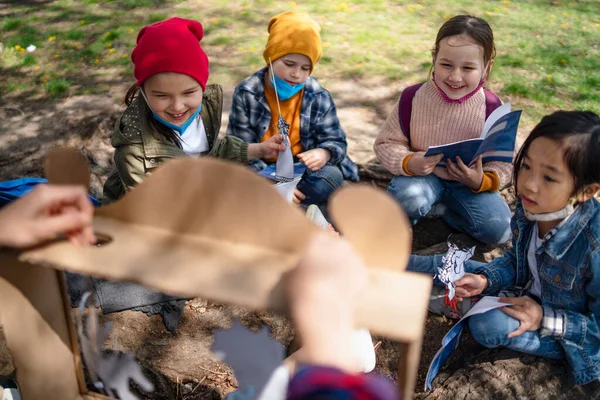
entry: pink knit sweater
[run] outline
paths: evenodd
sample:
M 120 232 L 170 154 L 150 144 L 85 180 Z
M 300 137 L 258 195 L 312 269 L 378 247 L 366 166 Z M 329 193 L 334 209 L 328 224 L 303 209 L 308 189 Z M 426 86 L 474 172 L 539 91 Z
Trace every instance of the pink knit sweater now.
M 419 88 L 414 97 L 412 106 L 410 126 L 410 145 L 401 128 L 398 114 L 399 102 L 395 106 L 382 127 L 375 141 L 374 148 L 377 157 L 383 166 L 394 175 L 407 175 L 402 166 L 405 157 L 413 152 L 426 151 L 428 147 L 479 137 L 483 128 L 485 120 L 485 95 L 482 89 L 463 104 L 450 104 L 445 102 L 439 93 L 433 82 L 430 80 Z M 512 172 L 512 163 L 494 162 L 483 163 L 483 170 L 493 172 L 499 177 L 500 188 L 507 186 L 511 182 Z M 445 168 L 437 167 L 433 173 L 440 178 L 451 180 Z

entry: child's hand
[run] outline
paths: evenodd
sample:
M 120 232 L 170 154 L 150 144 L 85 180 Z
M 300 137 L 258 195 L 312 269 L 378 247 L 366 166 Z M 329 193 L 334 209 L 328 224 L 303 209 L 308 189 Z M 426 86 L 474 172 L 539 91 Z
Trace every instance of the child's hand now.
M 354 319 L 354 311 L 361 294 L 368 282 L 368 277 L 366 267 L 349 243 L 324 232 L 320 232 L 311 238 L 305 251 L 297 267 L 288 273 L 284 282 L 290 311 L 296 327 L 296 331 L 303 343 L 302 348 L 293 356 L 298 362 L 303 363 L 335 367 L 354 374 L 359 371 L 357 360 L 351 349 L 353 345 Z
M 487 288 L 488 284 L 487 278 L 483 275 L 479 274 L 466 273 L 461 279 L 454 281 L 456 297 L 462 298 L 475 296 L 480 294 Z
M 443 158 L 443 154 L 432 156 L 425 157 L 425 152 L 419 151 L 421 152 L 414 152 L 407 164 L 407 167 L 410 172 L 411 173 L 418 176 L 423 176 L 428 175 L 433 172 L 436 166 L 441 160 Z
M 298 159 L 311 171 L 315 171 L 319 170 L 325 166 L 327 162 L 331 159 L 331 154 L 328 150 L 320 148 L 310 150 L 306 151 L 297 155 Z
M 30 247 L 51 239 L 60 234 L 65 234 L 70 241 L 77 245 L 91 244 L 96 241 L 92 226 L 93 206 L 88 198 L 84 188 L 76 186 L 39 185 L 29 194 L 3 208 L 0 214 L 0 245 L 18 248 Z
M 292 196 L 293 203 L 298 204 L 300 204 L 302 200 L 303 200 L 307 197 L 304 194 L 297 189 L 294 189 L 293 198 Z
M 258 158 L 263 159 L 271 159 L 277 156 L 279 152 L 285 150 L 285 146 L 282 144 L 283 136 L 279 134 L 276 134 L 264 142 L 260 143 L 253 143 L 249 144 L 248 149 L 248 160 L 251 161 Z
M 507 337 L 512 338 L 522 335 L 525 331 L 536 331 L 540 329 L 543 316 L 543 311 L 540 305 L 528 296 L 522 296 L 524 297 L 508 298 L 499 298 L 500 302 L 512 304 L 512 306 L 500 308 L 504 313 L 520 321 L 520 325 L 518 329 L 508 334 Z
M 481 186 L 484 174 L 482 164 L 482 159 L 480 155 L 473 166 L 471 167 L 466 166 L 459 157 L 456 157 L 456 163 L 454 163 L 449 159 L 446 160 L 447 169 L 451 178 L 466 185 L 468 187 L 473 190 L 479 190 Z

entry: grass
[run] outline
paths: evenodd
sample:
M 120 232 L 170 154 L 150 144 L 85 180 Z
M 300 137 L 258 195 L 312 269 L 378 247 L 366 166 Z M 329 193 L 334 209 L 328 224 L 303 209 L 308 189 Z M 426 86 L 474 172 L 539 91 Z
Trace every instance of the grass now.
M 51 80 L 44 84 L 44 88 L 48 95 L 52 97 L 59 97 L 65 95 L 71 86 L 71 82 L 64 78 L 60 78 Z
M 63 95 L 70 93 L 101 92 L 107 91 L 106 76 L 130 83 L 133 79 L 129 56 L 135 44 L 137 33 L 142 26 L 173 16 L 196 18 L 203 23 L 205 36 L 201 43 L 212 61 L 211 80 L 230 87 L 264 65 L 262 54 L 267 37 L 267 24 L 271 16 L 290 9 L 301 9 L 309 12 L 321 25 L 324 55 L 314 74 L 329 81 L 350 79 L 407 84 L 425 80 L 430 68 L 431 50 L 437 30 L 452 14 L 469 13 L 483 17 L 492 25 L 496 39 L 497 56 L 490 84 L 502 99 L 524 109 L 523 121 L 530 124 L 551 110 L 588 108 L 600 113 L 600 69 L 596 67 L 600 56 L 600 3 L 595 0 L 564 1 L 534 0 L 523 1 L 487 0 L 476 2 L 469 0 L 414 0 L 406 1 L 360 0 L 342 2 L 333 0 L 309 0 L 301 2 L 268 0 L 207 0 L 200 3 L 189 0 L 160 1 L 156 0 L 57 0 L 45 6 L 13 6 L 10 11 L 21 17 L 6 16 L 0 23 L 0 35 L 5 51 L 0 54 L 0 72 L 10 79 L 0 80 L 0 92 L 43 79 L 47 82 L 36 89 L 40 94 Z M 46 89 L 53 81 L 72 84 L 73 89 Z M 30 57 L 14 46 L 26 47 L 35 44 L 39 49 Z M 12 89 L 11 94 L 18 95 L 19 89 Z M 34 71 L 34 64 L 40 66 L 40 70 Z M 77 77 L 85 70 L 85 76 Z

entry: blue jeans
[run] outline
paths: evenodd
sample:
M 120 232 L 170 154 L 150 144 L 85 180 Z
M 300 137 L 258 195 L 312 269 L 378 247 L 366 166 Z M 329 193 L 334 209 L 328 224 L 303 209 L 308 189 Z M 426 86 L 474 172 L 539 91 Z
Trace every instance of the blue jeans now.
M 333 192 L 342 186 L 344 181 L 341 169 L 339 167 L 327 164 L 324 167 L 317 171 L 306 170 L 302 178 L 298 184 L 297 189 L 307 197 L 302 202 L 303 205 L 318 204 L 325 204 Z
M 440 202 L 448 208 L 443 217 L 450 226 L 459 231 L 467 233 L 476 239 L 487 244 L 500 244 L 506 242 L 510 237 L 510 227 L 511 213 L 509 208 L 500 195 L 496 192 L 473 193 L 468 187 L 461 183 L 441 179 L 432 174 L 424 176 L 394 176 L 387 190 L 402 206 L 414 225 L 421 218 L 427 215 L 435 204 Z
M 564 359 L 565 355 L 564 351 L 558 340 L 551 336 L 541 336 L 539 331 L 528 331 L 514 338 L 507 338 L 508 334 L 518 329 L 520 322 L 516 319 L 506 314 L 499 309 L 495 309 L 488 312 L 471 316 L 468 321 L 469 329 L 474 339 L 485 347 L 492 348 L 503 346 L 512 350 L 537 356 L 554 359 Z

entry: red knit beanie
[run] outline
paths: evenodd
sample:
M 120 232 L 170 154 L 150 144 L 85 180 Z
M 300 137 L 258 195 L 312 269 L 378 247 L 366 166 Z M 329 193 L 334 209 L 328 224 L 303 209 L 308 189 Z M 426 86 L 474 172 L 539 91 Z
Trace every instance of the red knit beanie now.
M 203 36 L 203 27 L 198 21 L 179 18 L 171 18 L 142 28 L 137 37 L 137 44 L 131 55 L 134 66 L 134 75 L 137 80 L 136 85 L 141 86 L 146 79 L 155 74 L 165 72 L 173 72 L 185 74 L 197 80 L 205 92 L 209 73 L 209 64 L 208 57 L 202 49 L 199 42 Z

